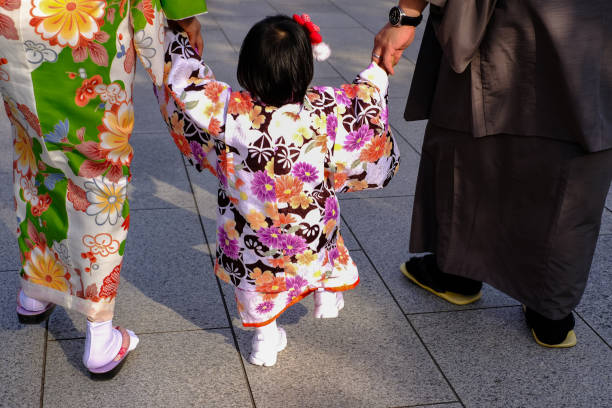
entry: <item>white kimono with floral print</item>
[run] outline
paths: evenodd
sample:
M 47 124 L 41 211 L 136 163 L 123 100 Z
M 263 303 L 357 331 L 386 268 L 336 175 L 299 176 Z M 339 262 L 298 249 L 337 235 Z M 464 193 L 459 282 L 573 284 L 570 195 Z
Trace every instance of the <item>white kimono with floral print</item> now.
M 384 187 L 398 169 L 399 151 L 388 126 L 387 95 L 388 78 L 385 72 L 374 63 L 358 76 L 355 81 L 340 88 L 316 87 L 309 89 L 303 103 L 289 104 L 278 107 L 265 105 L 246 92 L 233 91 L 227 84 L 215 80 L 208 66 L 199 60 L 183 35 L 167 31 L 166 36 L 166 62 L 165 87 L 158 89 L 162 113 L 179 148 L 200 169 L 207 168 L 219 178 L 217 218 L 217 242 L 215 272 L 219 278 L 235 286 L 240 315 L 245 326 L 261 326 L 273 320 L 287 308 L 318 288 L 336 291 L 351 289 L 359 283 L 357 268 L 350 256 L 339 231 L 340 214 L 336 193 Z

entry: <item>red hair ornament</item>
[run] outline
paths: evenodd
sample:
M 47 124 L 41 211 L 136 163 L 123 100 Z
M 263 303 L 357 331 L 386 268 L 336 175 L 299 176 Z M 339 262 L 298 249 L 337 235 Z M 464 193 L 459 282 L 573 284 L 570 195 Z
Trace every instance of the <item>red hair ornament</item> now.
M 310 41 L 312 45 L 314 58 L 318 61 L 323 61 L 327 59 L 331 54 L 331 50 L 329 46 L 323 41 L 320 32 L 320 28 L 312 22 L 308 14 L 301 14 L 303 15 L 294 14 L 293 17 L 294 21 L 306 28 L 309 34 Z

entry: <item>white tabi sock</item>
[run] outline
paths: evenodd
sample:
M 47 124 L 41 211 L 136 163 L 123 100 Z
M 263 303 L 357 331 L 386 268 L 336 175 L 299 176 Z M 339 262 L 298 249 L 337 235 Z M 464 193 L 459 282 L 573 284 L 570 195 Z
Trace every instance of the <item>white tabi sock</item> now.
M 85 348 L 83 356 L 83 362 L 86 367 L 91 369 L 101 367 L 112 361 L 118 354 L 122 344 L 122 337 L 121 332 L 113 327 L 112 320 L 101 322 L 90 322 L 88 319 L 86 333 Z M 130 337 L 130 344 L 128 351 L 135 349 L 139 341 L 138 337 L 131 331 L 127 330 Z
M 19 303 L 21 307 L 31 312 L 35 312 L 42 311 L 48 306 L 49 302 L 42 302 L 33 298 L 29 297 L 25 294 L 22 289 L 19 294 Z
M 335 292 L 327 291 L 320 287 L 314 294 L 314 300 L 315 306 L 314 313 L 316 318 L 335 318 L 338 316 L 338 312 L 344 307 L 344 302 L 342 292 Z
M 261 336 L 262 340 L 267 343 L 267 342 L 276 343 L 278 340 L 279 332 L 276 320 L 275 320 L 270 323 L 264 326 L 256 327 L 255 331 L 254 336 L 257 337 Z
M 257 327 L 253 335 L 252 342 L 252 349 L 248 361 L 252 364 L 256 365 L 273 366 L 276 362 L 278 352 L 282 351 L 286 346 L 287 342 L 285 333 L 283 329 L 277 327 L 276 321 L 275 320 L 265 326 Z

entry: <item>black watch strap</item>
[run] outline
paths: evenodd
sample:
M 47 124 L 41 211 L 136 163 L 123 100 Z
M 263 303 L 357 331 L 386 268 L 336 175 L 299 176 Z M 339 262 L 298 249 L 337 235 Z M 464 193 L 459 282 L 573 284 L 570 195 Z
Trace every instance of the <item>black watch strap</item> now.
M 400 25 L 404 26 L 405 25 L 417 27 L 421 22 L 423 17 L 421 13 L 419 16 L 415 17 L 403 15 L 400 21 Z

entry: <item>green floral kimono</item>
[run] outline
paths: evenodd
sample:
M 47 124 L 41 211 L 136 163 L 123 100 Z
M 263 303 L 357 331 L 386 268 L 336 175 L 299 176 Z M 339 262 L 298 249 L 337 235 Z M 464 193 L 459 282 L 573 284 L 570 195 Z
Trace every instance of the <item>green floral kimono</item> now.
M 106 320 L 112 318 L 129 223 L 127 192 L 133 150 L 129 143 L 134 121 L 132 94 L 136 55 L 157 85 L 163 76 L 163 38 L 165 17 L 179 19 L 206 12 L 206 0 L 1 0 L 0 5 L 0 90 L 13 131 L 14 161 L 14 202 L 18 223 L 18 240 L 22 264 L 22 288 L 28 296 L 52 302 L 78 311 L 96 320 Z

